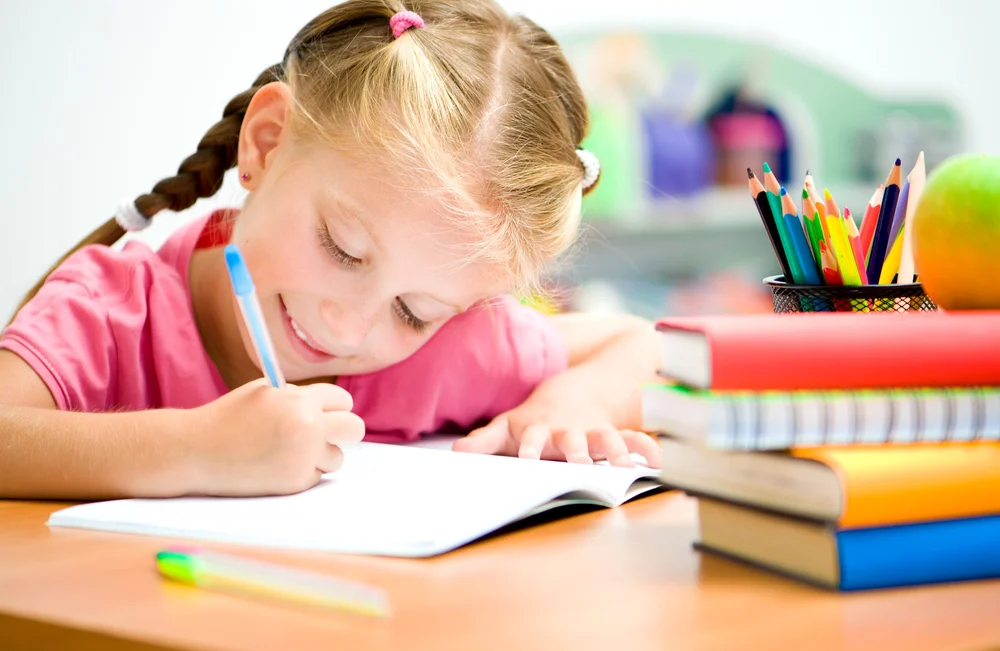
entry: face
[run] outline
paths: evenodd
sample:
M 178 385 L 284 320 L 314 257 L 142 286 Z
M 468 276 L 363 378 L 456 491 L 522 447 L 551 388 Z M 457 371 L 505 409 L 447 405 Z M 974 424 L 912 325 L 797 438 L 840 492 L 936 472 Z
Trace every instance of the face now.
M 271 152 L 267 167 L 236 223 L 233 236 L 247 260 L 282 370 L 289 382 L 333 375 L 363 374 L 384 368 L 410 356 L 451 318 L 503 290 L 500 271 L 485 264 L 467 264 L 470 236 L 451 225 L 442 202 L 424 188 L 415 192 L 413 180 L 406 181 L 379 163 L 342 154 L 329 147 L 311 147 L 286 143 Z M 255 360 L 251 342 L 240 321 L 246 353 Z

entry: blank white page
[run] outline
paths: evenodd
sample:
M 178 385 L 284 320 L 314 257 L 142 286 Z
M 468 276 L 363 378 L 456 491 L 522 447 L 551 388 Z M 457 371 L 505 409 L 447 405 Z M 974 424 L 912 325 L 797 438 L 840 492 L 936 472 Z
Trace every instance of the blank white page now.
M 555 498 L 582 491 L 572 496 L 614 507 L 641 491 L 629 490 L 636 481 L 658 473 L 645 467 L 632 469 L 530 460 L 388 444 L 360 443 L 346 449 L 343 469 L 325 476 L 320 485 L 297 495 L 247 498 L 196 497 L 116 500 L 75 506 L 52 513 L 48 525 L 205 540 L 349 553 L 396 556 L 429 556 L 449 551 L 541 509 Z M 642 480 L 643 488 L 653 488 L 655 482 Z

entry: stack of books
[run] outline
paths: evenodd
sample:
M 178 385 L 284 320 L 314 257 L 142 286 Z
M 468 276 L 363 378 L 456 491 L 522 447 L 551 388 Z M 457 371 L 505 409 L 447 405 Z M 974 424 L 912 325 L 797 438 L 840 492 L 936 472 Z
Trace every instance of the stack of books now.
M 643 388 L 644 430 L 662 432 L 662 482 L 698 497 L 700 537 L 698 547 L 833 589 L 854 590 L 1000 577 L 1000 312 L 926 313 L 861 315 L 846 313 L 662 319 L 657 326 L 663 340 L 662 383 Z

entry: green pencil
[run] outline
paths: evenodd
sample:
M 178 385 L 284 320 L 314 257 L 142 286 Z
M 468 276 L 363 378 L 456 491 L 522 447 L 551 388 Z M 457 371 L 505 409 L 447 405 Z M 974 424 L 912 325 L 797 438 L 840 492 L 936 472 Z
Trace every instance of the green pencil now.
M 788 263 L 792 276 L 792 283 L 800 285 L 805 283 L 805 277 L 796 257 L 794 248 L 785 224 L 780 196 L 780 186 L 769 165 L 765 162 L 763 166 L 766 193 L 768 201 Z M 786 283 L 790 280 L 786 278 Z

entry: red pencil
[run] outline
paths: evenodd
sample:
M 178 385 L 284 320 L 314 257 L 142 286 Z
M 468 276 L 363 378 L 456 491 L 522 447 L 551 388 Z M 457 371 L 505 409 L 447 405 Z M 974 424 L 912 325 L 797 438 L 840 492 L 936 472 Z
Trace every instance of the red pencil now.
M 849 209 L 845 205 L 843 220 L 844 218 L 845 228 L 855 261 L 857 265 L 862 285 L 867 285 L 869 283 L 865 267 L 866 265 L 863 253 L 860 236 L 859 232 Z
M 841 273 L 837 270 L 837 265 L 836 260 L 828 248 L 826 242 L 819 242 L 822 262 L 822 269 L 825 281 L 827 285 L 843 285 Z
M 867 206 L 862 222 L 860 233 L 862 248 L 866 265 L 870 250 L 872 241 L 880 212 L 882 196 L 884 192 L 884 185 L 880 184 L 872 196 Z

